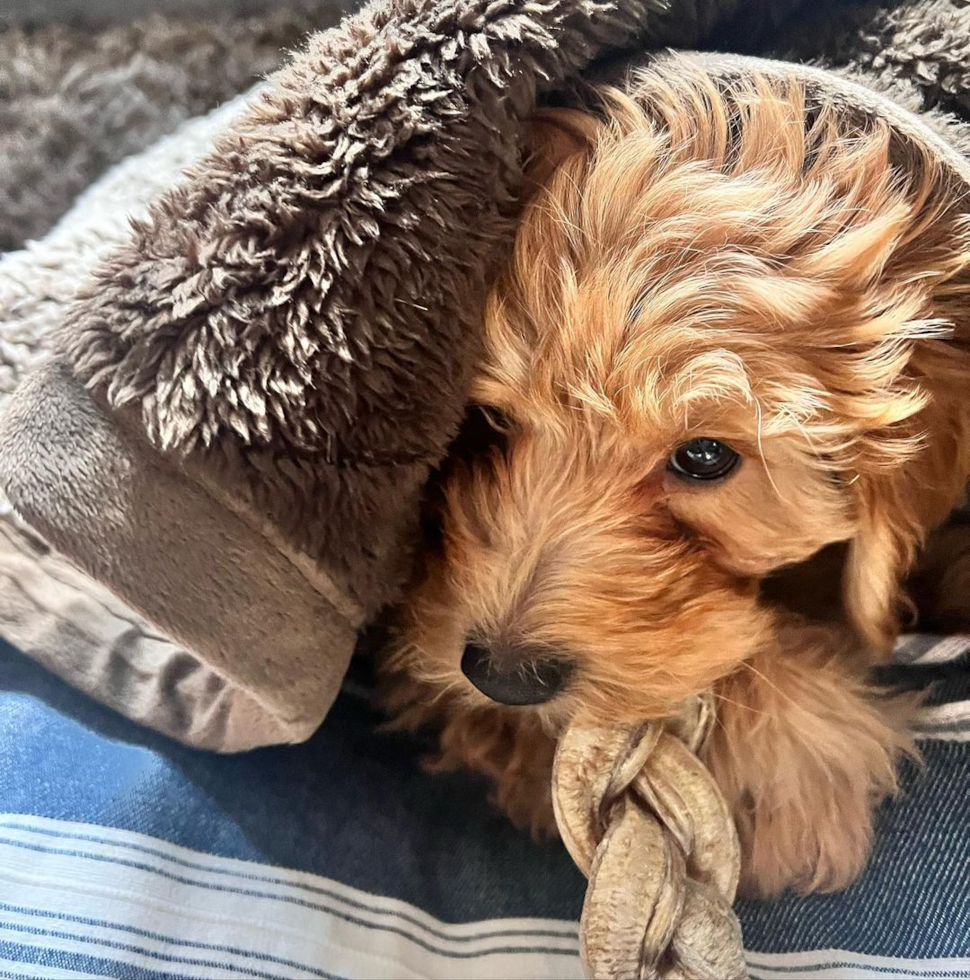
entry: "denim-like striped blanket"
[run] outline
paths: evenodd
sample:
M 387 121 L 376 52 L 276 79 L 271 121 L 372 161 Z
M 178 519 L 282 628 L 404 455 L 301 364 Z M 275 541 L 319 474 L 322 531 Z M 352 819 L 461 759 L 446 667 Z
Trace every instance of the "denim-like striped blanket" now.
M 351 684 L 319 733 L 307 744 L 226 757 L 190 750 L 133 725 L 80 695 L 8 646 L 0 656 L 0 977 L 108 977 L 135 980 L 186 978 L 579 978 L 576 925 L 585 884 L 558 843 L 534 844 L 485 803 L 485 786 L 466 775 L 428 777 L 418 766 L 419 745 L 403 737 L 378 734 L 365 703 Z M 882 811 L 876 851 L 863 878 L 845 894 L 739 904 L 753 978 L 970 978 L 970 641 L 912 638 L 899 648 L 900 672 L 915 683 L 936 685 L 919 733 L 926 766 L 906 770 L 904 794 Z

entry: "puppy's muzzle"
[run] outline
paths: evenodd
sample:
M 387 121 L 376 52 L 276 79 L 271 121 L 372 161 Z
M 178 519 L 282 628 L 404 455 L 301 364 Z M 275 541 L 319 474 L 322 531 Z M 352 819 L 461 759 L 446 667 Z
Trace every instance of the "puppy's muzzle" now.
M 482 693 L 496 702 L 514 706 L 536 705 L 548 702 L 564 688 L 572 672 L 573 664 L 567 659 L 550 655 L 544 651 L 540 653 L 511 649 L 491 649 L 475 643 L 468 643 L 465 648 L 461 663 L 461 669 L 470 682 Z

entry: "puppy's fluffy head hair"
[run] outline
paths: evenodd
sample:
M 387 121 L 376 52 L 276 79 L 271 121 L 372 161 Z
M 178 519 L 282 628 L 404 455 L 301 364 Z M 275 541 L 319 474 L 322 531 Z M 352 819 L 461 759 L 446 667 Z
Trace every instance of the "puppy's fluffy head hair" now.
M 402 658 L 423 678 L 479 696 L 458 671 L 464 644 L 566 658 L 576 666 L 566 692 L 545 709 L 551 716 L 581 707 L 605 718 L 652 715 L 714 682 L 756 651 L 775 624 L 761 582 L 780 568 L 807 560 L 832 542 L 847 542 L 843 595 L 848 617 L 872 648 L 886 648 L 898 627 L 899 585 L 925 529 L 945 516 L 970 471 L 965 407 L 970 329 L 970 235 L 956 193 L 938 164 L 876 122 L 851 126 L 833 109 L 810 107 L 800 86 L 757 77 L 726 87 L 700 72 L 647 70 L 623 90 L 600 91 L 590 109 L 550 110 L 537 117 L 528 176 L 534 187 L 509 260 L 487 303 L 484 351 L 472 394 L 495 427 L 489 448 L 452 460 L 441 476 L 441 549 L 430 556 L 408 600 Z M 679 446 L 701 437 L 718 439 L 740 455 L 740 463 L 723 480 L 690 481 L 667 465 Z

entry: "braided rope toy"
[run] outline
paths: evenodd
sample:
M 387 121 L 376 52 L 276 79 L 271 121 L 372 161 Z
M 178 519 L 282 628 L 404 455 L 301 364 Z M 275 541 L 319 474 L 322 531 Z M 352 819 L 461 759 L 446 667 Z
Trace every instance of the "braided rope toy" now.
M 581 921 L 581 953 L 587 973 L 596 980 L 738 980 L 746 977 L 740 926 L 731 908 L 739 876 L 740 850 L 733 822 L 715 781 L 696 755 L 714 719 L 712 700 L 698 698 L 677 721 L 625 726 L 570 725 L 559 741 L 553 773 L 553 799 L 557 824 L 573 860 L 589 880 Z

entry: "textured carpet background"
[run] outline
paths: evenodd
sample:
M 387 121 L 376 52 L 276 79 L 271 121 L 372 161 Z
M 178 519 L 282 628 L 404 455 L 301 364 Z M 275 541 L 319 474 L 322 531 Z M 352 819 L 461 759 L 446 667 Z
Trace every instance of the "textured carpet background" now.
M 165 14 L 210 14 L 218 12 L 242 15 L 268 11 L 280 6 L 276 0 L 96 0 L 4 0 L 0 10 L 0 25 L 19 24 L 43 24 L 55 21 L 77 25 L 100 26 L 127 21 L 150 13 Z
M 262 13 L 240 17 L 237 11 L 245 6 L 215 3 L 216 10 L 207 14 L 153 15 L 99 29 L 59 22 L 43 26 L 23 25 L 0 27 L 0 252 L 17 248 L 26 240 L 42 236 L 84 188 L 115 163 L 173 131 L 183 120 L 203 113 L 241 91 L 279 65 L 288 50 L 298 45 L 307 32 L 331 26 L 352 3 L 348 0 L 317 0 L 303 5 L 281 5 Z

